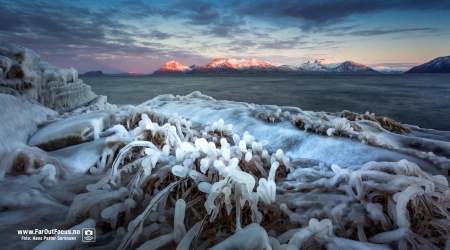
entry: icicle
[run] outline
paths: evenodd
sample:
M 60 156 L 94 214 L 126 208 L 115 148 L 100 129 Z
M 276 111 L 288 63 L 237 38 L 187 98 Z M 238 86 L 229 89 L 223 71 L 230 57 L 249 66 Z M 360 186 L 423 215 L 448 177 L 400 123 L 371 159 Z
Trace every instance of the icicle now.
M 178 181 L 170 184 L 153 197 L 150 203 L 143 212 L 132 221 L 128 225 L 128 232 L 118 249 L 126 249 L 136 241 L 137 237 L 141 234 L 143 226 L 143 222 L 150 212 L 151 211 L 155 211 L 157 205 L 160 201 L 163 196 L 167 194 L 174 186 L 178 185 L 180 181 Z M 170 234 L 170 240 L 174 239 L 173 238 L 172 234 Z
M 204 221 L 199 221 L 187 232 L 183 238 L 179 243 L 176 249 L 177 250 L 189 250 L 189 247 L 193 239 L 197 236 L 201 229 Z
M 260 180 L 259 178 L 259 185 L 257 188 L 257 192 L 259 196 L 264 203 L 268 205 L 274 202 L 275 200 L 276 190 L 276 186 L 274 181 L 272 180 L 267 181 L 265 178 L 261 178 Z
M 186 177 L 189 173 L 192 170 L 189 168 L 184 166 L 178 165 L 176 165 L 172 167 L 172 170 L 171 170 L 174 175 L 179 177 L 182 178 L 186 178 Z
M 173 237 L 175 241 L 175 242 L 179 243 L 185 235 L 186 233 L 186 229 L 184 223 L 185 214 L 186 206 L 186 202 L 182 199 L 178 199 L 175 206 L 174 227 L 174 233 Z

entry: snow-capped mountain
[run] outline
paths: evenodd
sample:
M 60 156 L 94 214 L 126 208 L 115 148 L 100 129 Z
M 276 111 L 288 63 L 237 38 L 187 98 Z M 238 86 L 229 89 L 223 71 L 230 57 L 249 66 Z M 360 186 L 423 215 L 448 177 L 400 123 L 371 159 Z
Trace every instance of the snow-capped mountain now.
M 298 69 L 299 71 L 304 72 L 328 72 L 329 68 L 325 63 L 325 59 L 319 59 L 315 61 L 314 62 L 310 61 L 299 66 Z
M 189 67 L 184 65 L 177 61 L 171 60 L 173 61 L 168 62 L 163 65 L 157 70 L 152 74 L 156 74 L 159 75 L 164 74 L 183 74 L 192 71 L 192 68 Z
M 228 59 L 220 58 L 216 58 L 218 59 L 215 59 L 211 62 L 205 65 L 199 67 L 192 73 L 233 73 L 238 71 L 238 68 L 232 63 L 235 59 L 232 58 Z M 228 61 L 231 60 L 232 62 Z
M 443 57 L 439 57 L 428 62 L 414 67 L 404 73 L 450 73 L 450 56 L 445 56 Z
M 335 67 L 331 68 L 330 67 L 330 72 L 337 73 L 379 73 L 379 72 L 363 64 L 358 63 L 351 61 L 346 61 Z
M 303 73 L 379 73 L 379 72 L 363 64 L 358 63 L 351 61 L 346 61 L 342 63 L 326 63 L 326 59 L 319 59 L 313 62 L 309 61 L 299 66 L 298 70 Z
M 218 58 L 207 64 L 197 68 L 191 73 L 207 74 L 212 73 L 249 73 L 247 74 L 255 73 L 274 73 L 291 72 L 295 72 L 295 67 L 267 62 L 259 60 L 254 58 L 250 60 L 243 59 L 227 58 L 229 59 L 222 58 Z
M 309 61 L 303 64 L 298 67 L 279 63 L 273 63 L 259 60 L 254 58 L 250 60 L 230 58 L 218 58 L 205 65 L 201 66 L 192 65 L 191 67 L 186 66 L 176 61 L 171 61 L 166 63 L 159 69 L 152 74 L 182 74 L 186 73 L 195 74 L 271 74 L 287 74 L 310 73 L 380 73 L 365 65 L 350 61 L 348 61 L 341 63 L 327 63 L 325 59 L 319 59 L 313 62 Z

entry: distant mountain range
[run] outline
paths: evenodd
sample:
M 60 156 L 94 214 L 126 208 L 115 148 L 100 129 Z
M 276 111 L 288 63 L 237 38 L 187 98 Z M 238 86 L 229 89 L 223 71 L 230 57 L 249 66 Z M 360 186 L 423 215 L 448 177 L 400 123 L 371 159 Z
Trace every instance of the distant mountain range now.
M 230 58 L 218 58 L 202 66 L 193 65 L 189 67 L 177 61 L 173 60 L 166 63 L 153 73 L 153 75 L 168 75 L 191 74 L 337 74 L 341 73 L 354 74 L 378 74 L 382 73 L 393 74 L 400 74 L 404 71 L 392 70 L 383 70 L 377 71 L 363 64 L 351 61 L 347 61 L 340 63 L 327 63 L 325 59 L 320 59 L 313 61 L 309 61 L 298 66 L 286 65 L 278 63 L 272 63 L 259 60 L 254 58 L 250 60 Z M 404 73 L 450 73 L 450 55 L 443 57 L 439 57 L 429 62 L 412 68 Z M 131 73 L 105 74 L 101 71 L 91 71 L 80 75 L 80 77 L 122 76 L 136 76 L 145 74 Z
M 265 74 L 269 73 L 278 74 L 313 73 L 354 73 L 375 74 L 381 73 L 365 65 L 350 61 L 334 64 L 327 64 L 324 59 L 317 60 L 313 62 L 308 62 L 301 65 L 299 67 L 288 65 L 279 64 L 262 61 L 254 58 L 250 60 L 230 58 L 218 58 L 207 64 L 199 67 L 195 66 L 188 67 L 176 61 L 171 61 L 165 64 L 159 69 L 152 74 L 156 75 L 177 74 Z
M 404 73 L 410 74 L 411 73 L 450 73 L 450 56 L 446 56 L 442 57 L 439 57 L 428 62 L 414 67 Z

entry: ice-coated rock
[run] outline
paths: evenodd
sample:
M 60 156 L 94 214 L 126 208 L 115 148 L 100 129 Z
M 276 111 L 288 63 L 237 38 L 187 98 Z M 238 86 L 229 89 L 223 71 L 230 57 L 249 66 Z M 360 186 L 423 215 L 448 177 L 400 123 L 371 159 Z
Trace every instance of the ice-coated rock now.
M 31 101 L 38 102 L 49 108 L 53 109 L 59 112 L 69 111 L 91 102 L 98 97 L 91 90 L 90 86 L 86 85 L 83 81 L 78 79 L 78 73 L 74 68 L 64 69 L 60 69 L 42 61 L 40 56 L 32 50 L 2 41 L 0 41 L 0 93 L 7 93 L 13 90 L 20 94 Z
M 49 155 L 54 157 L 60 160 L 65 166 L 68 170 L 72 172 L 83 173 L 87 172 L 88 170 L 99 162 L 104 150 L 106 146 L 106 143 L 104 139 L 97 140 L 76 145 L 49 152 Z
M 26 100 L 16 96 L 4 94 L 0 94 L 0 119 L 1 123 L 0 132 L 0 160 L 4 154 L 10 151 L 16 141 L 26 143 L 28 139 L 37 129 L 37 127 L 43 123 L 47 122 L 48 118 L 58 115 L 55 111 L 49 109 L 38 105 L 34 105 Z
M 105 129 L 109 128 L 114 122 L 114 114 L 109 111 L 101 111 L 93 112 L 56 121 L 45 126 L 37 131 L 30 139 L 28 143 L 31 146 L 36 146 L 47 151 L 51 151 L 78 144 L 98 138 L 100 133 Z

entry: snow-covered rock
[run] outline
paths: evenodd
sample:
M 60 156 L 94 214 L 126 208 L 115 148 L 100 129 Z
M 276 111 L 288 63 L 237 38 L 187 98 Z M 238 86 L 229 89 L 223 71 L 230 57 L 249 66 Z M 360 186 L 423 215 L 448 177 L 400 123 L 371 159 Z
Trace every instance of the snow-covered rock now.
M 439 57 L 428 62 L 414 67 L 404 73 L 450 73 L 450 56 L 445 56 L 443 57 Z
M 19 151 L 23 149 L 33 152 L 37 151 L 24 144 L 28 142 L 29 138 L 43 125 L 60 118 L 58 113 L 72 111 L 71 115 L 64 115 L 67 117 L 99 110 L 112 110 L 116 107 L 108 103 L 105 96 L 97 96 L 91 91 L 90 87 L 78 79 L 78 73 L 74 68 L 60 69 L 42 61 L 40 56 L 32 50 L 0 40 L 0 119 L 2 123 L 0 127 L 0 166 L 6 162 L 5 157 L 32 167 L 41 166 L 45 163 L 42 159 L 48 158 L 44 153 L 32 156 Z M 40 132 L 31 141 L 32 146 L 42 146 L 45 140 L 54 146 L 50 148 L 43 146 L 46 150 L 55 149 L 82 142 L 96 136 L 104 128 L 109 127 L 114 118 L 109 118 L 112 114 L 108 111 L 104 111 L 108 119 L 99 117 L 83 123 L 78 118 L 69 118 L 68 121 L 75 120 L 77 124 L 84 123 L 77 130 L 72 126 L 66 123 L 50 126 L 46 133 L 38 140 Z M 83 140 L 73 140 L 82 136 Z M 60 141 L 53 145 L 54 140 Z M 58 143 L 62 144 L 55 147 Z
M 172 74 L 183 74 L 191 71 L 193 70 L 189 67 L 184 65 L 177 61 L 173 60 L 171 61 L 170 61 L 161 66 L 158 70 L 156 70 L 153 74 L 157 75 Z
M 1 123 L 0 128 L 0 160 L 4 154 L 12 149 L 14 145 L 14 142 L 19 141 L 23 143 L 26 143 L 29 137 L 36 131 L 38 126 L 46 122 L 50 118 L 57 116 L 57 112 L 54 111 L 39 105 L 34 105 L 23 98 L 7 94 L 0 94 L 0 119 Z
M 49 108 L 53 109 L 59 112 L 69 111 L 94 100 L 97 96 L 91 91 L 90 86 L 83 83 L 83 81 L 78 79 L 78 73 L 74 68 L 64 69 L 57 68 L 41 60 L 41 56 L 29 49 L 2 41 L 0 41 L 0 93 L 8 93 L 14 91 L 33 102 L 38 102 Z
M 83 114 L 78 116 L 70 117 L 66 119 L 56 121 L 45 126 L 37 131 L 29 140 L 28 145 L 38 147 L 47 151 L 51 151 L 78 144 L 98 138 L 100 133 L 105 129 L 110 127 L 114 121 L 114 114 L 106 110 Z

